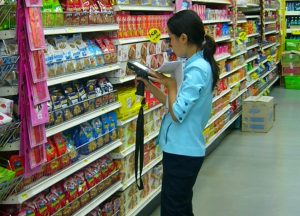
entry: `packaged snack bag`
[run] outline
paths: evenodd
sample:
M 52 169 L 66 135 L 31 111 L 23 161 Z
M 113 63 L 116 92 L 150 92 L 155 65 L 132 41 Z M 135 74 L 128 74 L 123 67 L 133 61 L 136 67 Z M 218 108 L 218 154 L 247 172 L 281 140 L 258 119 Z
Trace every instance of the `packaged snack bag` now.
M 68 178 L 68 179 L 64 181 L 63 185 L 64 191 L 66 195 L 66 200 L 67 198 L 68 202 L 72 202 L 74 200 L 78 197 L 78 190 L 75 178 L 71 177 Z
M 59 183 L 51 187 L 50 191 L 58 197 L 59 202 L 62 208 L 63 207 L 66 205 L 66 194 L 65 194 L 61 183 Z
M 59 198 L 55 193 L 51 193 L 51 192 L 46 195 L 46 198 L 50 212 L 51 215 L 58 211 L 58 210 L 62 208 Z
M 44 194 L 41 194 L 39 195 L 35 198 L 34 198 L 32 202 L 35 207 L 36 216 L 50 216 L 50 211 L 48 207 L 48 203 L 46 199 Z
M 75 180 L 77 184 L 78 192 L 78 196 L 80 196 L 86 192 L 87 190 L 88 192 L 88 187 L 85 179 L 84 172 L 82 171 L 79 172 L 74 175 Z
M 102 123 L 99 118 L 96 118 L 91 121 L 91 125 L 93 129 L 94 137 L 96 139 L 97 145 L 98 147 L 102 147 L 104 143 L 102 135 Z
M 64 18 L 63 9 L 59 1 L 60 0 L 52 0 L 53 2 L 52 7 L 52 11 L 54 20 L 53 21 L 55 26 L 63 26 L 64 24 Z

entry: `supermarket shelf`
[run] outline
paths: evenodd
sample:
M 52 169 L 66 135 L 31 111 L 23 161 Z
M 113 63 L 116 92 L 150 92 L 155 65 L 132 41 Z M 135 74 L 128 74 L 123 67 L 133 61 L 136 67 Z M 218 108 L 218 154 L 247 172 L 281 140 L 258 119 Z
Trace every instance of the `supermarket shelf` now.
M 62 26 L 63 27 L 48 28 L 44 28 L 44 34 L 47 35 L 65 34 L 82 33 L 94 32 L 109 31 L 114 31 L 119 30 L 119 28 L 118 24 L 100 24 L 98 25 L 91 25 L 81 26 L 77 26 L 71 27 L 73 26 L 68 27 Z
M 255 67 L 249 71 L 248 70 L 247 75 L 249 75 L 254 72 L 260 67 L 258 66 Z
M 128 148 L 124 150 L 119 153 L 114 153 L 116 152 L 111 153 L 112 157 L 115 159 L 121 159 L 125 157 L 131 153 L 135 151 L 135 145 L 133 145 Z M 158 136 L 159 135 L 159 131 L 159 130 L 152 133 L 144 138 L 144 144 L 152 140 Z
M 11 143 L 7 143 L 4 147 L 0 148 L 0 152 L 13 151 L 19 151 L 20 147 L 20 142 L 19 140 Z
M 278 32 L 276 30 L 272 30 L 272 31 L 265 32 L 265 35 L 274 34 Z
M 240 52 L 230 56 L 229 59 L 232 59 L 237 57 L 246 53 L 248 51 L 242 51 Z
M 258 81 L 260 79 L 255 79 L 257 80 L 252 80 L 248 85 L 247 83 L 247 88 L 248 88 Z
M 230 84 L 230 88 L 232 88 L 243 81 L 246 80 L 246 77 L 245 77 L 240 80 L 231 85 Z
M 130 5 L 118 5 L 114 6 L 114 11 L 174 11 L 174 7 L 170 6 L 146 6 Z
M 118 126 L 122 126 L 125 125 L 130 122 L 138 118 L 138 115 L 136 115 L 132 117 L 123 121 L 119 120 L 118 122 Z M 163 106 L 163 104 L 161 103 L 149 109 L 144 111 L 144 115 L 159 108 Z
M 289 33 L 293 33 L 295 31 L 300 31 L 300 28 L 289 28 L 291 29 L 287 29 L 286 32 Z
M 216 61 L 221 61 L 230 57 L 232 55 L 228 53 L 227 53 L 225 54 L 214 56 Z
M 241 116 L 242 112 L 240 112 L 234 116 L 231 120 L 224 125 L 224 127 L 213 136 L 210 138 L 206 144 L 206 148 L 208 148 L 222 133 L 237 119 Z
M 300 11 L 286 11 L 285 14 L 287 16 L 300 16 Z
M 261 5 L 252 3 L 247 3 L 247 7 L 259 7 Z
M 257 96 L 260 96 L 268 89 L 273 85 L 274 85 L 274 84 L 279 78 L 279 76 L 277 76 L 265 89 Z
M 114 184 L 107 189 L 98 196 L 91 201 L 78 211 L 75 213 L 71 215 L 75 216 L 81 216 L 86 215 L 102 203 L 107 199 L 110 197 L 119 190 L 122 186 L 121 182 L 118 182 Z
M 280 46 L 280 43 L 278 43 L 277 42 L 276 47 Z
M 276 66 L 274 67 L 270 70 L 264 74 L 260 77 L 261 79 L 267 76 L 268 75 L 277 68 Z
M 251 57 L 245 61 L 247 62 L 245 63 L 248 63 L 260 57 L 258 56 L 260 55 L 256 55 L 252 57 Z
M 1 30 L 0 33 L 0 40 L 11 39 L 16 37 L 16 30 Z
M 110 104 L 100 108 L 93 110 L 95 111 L 85 113 L 85 114 L 75 117 L 72 119 L 56 126 L 54 126 L 46 130 L 46 136 L 49 137 L 53 135 L 66 130 L 73 127 L 90 120 L 94 118 L 95 118 L 121 107 L 121 105 L 119 102 L 115 102 L 115 103 Z
M 260 34 L 258 33 L 255 33 L 247 35 L 248 38 L 252 37 L 257 36 Z
M 238 19 L 237 24 L 247 23 L 247 20 L 239 20 Z
M 222 91 L 220 95 L 214 97 L 212 101 L 213 102 L 214 102 L 221 98 L 225 95 L 229 93 L 231 90 L 232 89 L 226 89 L 228 90 L 224 90 L 223 93 Z
M 117 45 L 127 44 L 141 42 L 145 41 L 149 41 L 149 38 L 146 36 L 141 36 L 143 37 L 138 37 L 126 38 L 118 39 L 114 40 L 114 44 Z M 161 37 L 161 39 L 169 38 L 169 35 L 167 34 L 162 34 Z
M 99 149 L 87 156 L 84 156 L 78 161 L 66 168 L 51 176 L 45 177 L 42 179 L 36 184 L 32 186 L 28 189 L 16 195 L 9 196 L 6 200 L 1 202 L 1 204 L 20 204 L 31 198 L 37 194 L 41 192 L 60 181 L 64 179 L 70 175 L 86 166 L 110 152 L 118 147 L 122 144 L 120 140 L 117 140 Z
M 263 47 L 262 46 L 262 50 L 268 49 L 269 48 L 275 45 L 276 45 L 276 43 L 272 43 L 267 45 Z
M 210 125 L 225 113 L 232 107 L 229 105 L 228 105 L 225 107 L 220 111 L 211 117 L 208 122 L 205 128 L 209 126 Z
M 223 37 L 217 38 L 216 37 L 215 42 L 221 42 L 226 41 L 231 39 L 231 37 L 229 36 L 225 36 Z
M 239 70 L 246 66 L 246 64 L 242 65 L 238 67 L 235 68 L 229 72 L 225 73 L 220 75 L 220 79 L 221 79 Z
M 111 83 L 114 84 L 120 84 L 134 80 L 136 76 L 134 75 L 128 75 L 128 76 L 117 78 L 108 78 Z
M 258 42 L 257 44 L 252 45 L 248 47 L 247 46 L 247 50 L 250 50 L 254 48 L 259 47 L 259 46 Z
M 205 20 L 204 19 L 203 24 L 207 24 L 220 23 L 229 22 L 232 20 L 228 19 L 224 19 L 222 20 Z
M 240 93 L 229 101 L 232 102 L 236 100 L 238 98 L 243 94 L 246 92 L 247 92 L 248 89 L 247 88 L 243 89 L 243 90 L 239 92 Z
M 260 19 L 260 16 L 258 15 L 248 15 L 247 14 L 246 19 Z
M 143 175 L 149 171 L 160 162 L 162 161 L 162 157 L 163 157 L 162 155 L 158 157 L 145 166 L 144 166 L 142 174 Z M 135 177 L 133 174 L 133 176 L 128 179 L 128 180 L 124 182 L 122 187 L 121 190 L 123 191 L 127 189 L 127 188 L 135 182 Z
M 0 97 L 11 96 L 13 96 L 18 94 L 18 87 L 16 86 L 0 86 Z
M 262 64 L 263 64 L 267 62 L 268 61 L 267 58 L 261 62 L 259 63 Z
M 265 11 L 276 11 L 280 9 L 277 8 L 265 8 Z
M 231 2 L 226 0 L 192 0 L 192 2 L 207 3 L 222 4 L 231 4 Z
M 264 22 L 264 25 L 271 24 L 276 24 L 277 21 L 276 20 L 274 21 L 268 21 Z
M 83 71 L 70 74 L 67 74 L 63 76 L 53 77 L 55 78 L 49 78 L 47 82 L 48 86 L 51 86 L 59 84 L 66 82 L 75 80 L 92 76 L 104 73 L 109 72 L 120 69 L 120 66 L 117 64 L 111 64 L 113 65 L 109 65 L 101 67 Z
M 161 191 L 161 186 L 158 187 L 158 188 L 153 191 L 146 197 L 141 201 L 139 202 L 137 206 L 126 214 L 126 216 L 135 216 L 147 206 Z

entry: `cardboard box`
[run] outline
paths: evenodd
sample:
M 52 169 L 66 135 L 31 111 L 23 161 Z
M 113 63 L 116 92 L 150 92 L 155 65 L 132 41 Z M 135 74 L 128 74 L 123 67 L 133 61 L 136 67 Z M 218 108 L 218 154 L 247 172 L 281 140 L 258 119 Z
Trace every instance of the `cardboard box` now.
M 242 131 L 257 132 L 267 132 L 272 128 L 274 120 L 274 101 L 273 97 L 265 96 L 252 96 L 247 98 L 247 99 L 243 101 L 242 112 Z

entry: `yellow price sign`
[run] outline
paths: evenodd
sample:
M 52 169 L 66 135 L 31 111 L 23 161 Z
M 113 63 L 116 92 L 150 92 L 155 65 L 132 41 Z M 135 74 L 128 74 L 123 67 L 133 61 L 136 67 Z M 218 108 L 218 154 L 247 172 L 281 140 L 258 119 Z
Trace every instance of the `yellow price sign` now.
M 156 28 L 151 28 L 153 29 L 150 29 L 148 33 L 148 37 L 150 41 L 150 42 L 154 43 L 158 43 L 158 42 L 161 38 L 161 34 L 160 30 Z
M 296 30 L 292 31 L 292 34 L 295 35 L 300 35 L 300 30 Z
M 239 35 L 239 39 L 244 42 L 245 41 L 247 40 L 247 36 L 246 32 L 240 32 Z
M 269 62 L 273 62 L 274 60 L 274 59 L 272 55 L 269 55 L 267 58 L 267 59 Z
M 21 196 L 21 197 L 24 201 L 28 199 L 29 197 L 30 196 L 26 193 L 23 193 Z

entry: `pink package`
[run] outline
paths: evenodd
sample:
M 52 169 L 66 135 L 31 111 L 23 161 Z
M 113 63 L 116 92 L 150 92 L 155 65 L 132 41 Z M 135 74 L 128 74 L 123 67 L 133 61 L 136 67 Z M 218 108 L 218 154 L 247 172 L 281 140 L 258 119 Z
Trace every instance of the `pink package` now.
M 35 126 L 48 123 L 49 121 L 49 116 L 47 103 L 44 103 L 34 106 L 30 100 L 29 105 L 31 125 L 34 126 Z
M 30 166 L 32 169 L 37 167 L 46 162 L 46 157 L 45 144 L 41 145 L 40 145 L 31 149 L 30 148 L 29 154 L 29 158 Z
M 27 130 L 29 139 L 29 143 L 31 147 L 35 147 L 42 144 L 46 143 L 47 141 L 45 126 L 46 125 L 31 126 L 29 121 L 28 119 L 28 123 Z
M 26 7 L 42 7 L 42 0 L 25 0 Z
M 30 52 L 29 53 L 29 61 L 31 70 L 32 78 L 33 82 L 35 83 L 43 81 L 47 81 L 48 77 L 47 72 L 45 61 L 44 51 L 42 50 L 38 50 Z
M 41 103 L 44 103 L 50 100 L 50 97 L 46 80 L 38 83 L 31 83 L 32 98 L 34 106 L 35 105 L 37 105 Z
M 25 8 L 25 17 L 27 25 L 26 24 L 27 29 L 28 41 L 30 48 L 32 51 L 35 50 L 45 49 L 46 47 L 44 32 L 43 28 L 41 15 L 40 8 Z

